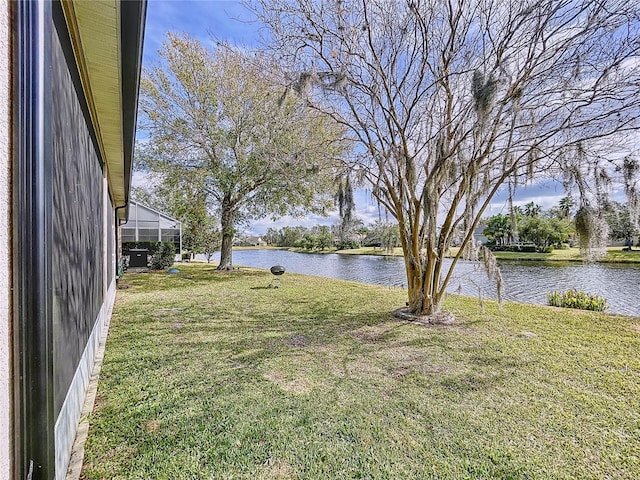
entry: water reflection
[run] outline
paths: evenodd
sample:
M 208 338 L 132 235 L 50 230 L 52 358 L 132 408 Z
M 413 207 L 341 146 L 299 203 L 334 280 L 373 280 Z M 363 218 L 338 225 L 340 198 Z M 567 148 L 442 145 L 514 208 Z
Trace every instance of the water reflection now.
M 551 291 L 573 288 L 600 295 L 607 299 L 610 313 L 640 316 L 640 301 L 637 293 L 640 282 L 640 269 L 636 266 L 594 264 L 590 265 L 572 263 L 518 262 L 501 262 L 501 271 L 505 286 L 504 299 L 527 303 L 546 304 L 546 294 Z M 406 279 L 403 258 L 395 257 L 295 253 L 284 250 L 242 250 L 233 252 L 234 264 L 268 269 L 275 264 L 284 265 L 288 272 L 342 279 L 394 287 L 406 288 Z M 459 262 L 455 270 L 455 275 L 447 291 L 473 296 L 480 295 L 484 298 L 496 298 L 496 287 L 487 277 L 481 266 L 472 262 Z M 213 261 L 220 260 L 218 254 Z

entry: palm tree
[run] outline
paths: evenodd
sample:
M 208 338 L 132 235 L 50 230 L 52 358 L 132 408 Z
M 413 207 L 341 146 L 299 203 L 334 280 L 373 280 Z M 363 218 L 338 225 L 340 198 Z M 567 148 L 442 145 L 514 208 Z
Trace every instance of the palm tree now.
M 483 231 L 484 235 L 495 240 L 495 245 L 504 245 L 511 242 L 512 230 L 510 219 L 507 215 L 498 214 L 489 218 L 486 223 L 486 227 Z
M 538 216 L 541 210 L 541 206 L 536 204 L 532 201 L 524 205 L 525 216 L 534 217 Z
M 570 218 L 571 210 L 575 204 L 571 196 L 565 196 L 559 201 L 558 208 L 560 215 L 560 219 L 566 219 Z

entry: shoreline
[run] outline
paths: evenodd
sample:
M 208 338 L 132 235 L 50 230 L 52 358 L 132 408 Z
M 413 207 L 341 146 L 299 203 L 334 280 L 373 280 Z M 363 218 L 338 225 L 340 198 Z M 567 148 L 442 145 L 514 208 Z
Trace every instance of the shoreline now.
M 573 247 L 568 249 L 557 249 L 550 253 L 506 252 L 493 252 L 497 260 L 504 261 L 571 263 L 591 263 L 640 265 L 640 250 L 623 251 L 621 247 L 608 247 L 606 256 L 597 260 L 589 261 L 581 257 L 578 248 Z M 286 250 L 297 253 L 320 254 L 358 255 L 389 256 L 402 257 L 402 252 L 400 248 L 395 248 L 393 254 L 374 247 L 364 247 L 357 249 L 339 250 L 331 249 L 314 251 L 292 247 L 241 247 L 237 250 L 268 249 Z M 452 247 L 452 253 L 445 258 L 451 258 L 457 251 Z

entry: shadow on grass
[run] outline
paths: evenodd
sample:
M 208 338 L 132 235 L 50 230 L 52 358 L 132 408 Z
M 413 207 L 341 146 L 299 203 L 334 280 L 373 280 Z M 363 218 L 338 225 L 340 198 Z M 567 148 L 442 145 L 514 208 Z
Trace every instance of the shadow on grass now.
M 151 292 L 171 290 L 177 290 L 194 287 L 227 283 L 239 277 L 245 279 L 263 277 L 268 280 L 268 272 L 256 269 L 247 269 L 227 271 L 218 271 L 215 267 L 195 268 L 192 266 L 180 266 L 180 274 L 169 274 L 163 271 L 154 271 L 146 273 L 127 273 L 123 278 L 123 282 L 129 285 L 131 289 L 138 292 L 145 291 Z
M 440 385 L 447 390 L 460 394 L 464 394 L 490 391 L 503 384 L 508 377 L 506 372 L 501 371 L 497 374 L 486 374 L 482 375 L 473 373 L 468 373 L 460 375 L 449 375 L 440 382 Z

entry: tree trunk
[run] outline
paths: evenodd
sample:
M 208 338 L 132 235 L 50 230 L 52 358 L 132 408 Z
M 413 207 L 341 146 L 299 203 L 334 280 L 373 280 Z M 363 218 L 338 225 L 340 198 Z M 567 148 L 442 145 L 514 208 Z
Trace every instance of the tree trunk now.
M 439 262 L 437 254 L 433 251 L 424 256 L 420 256 L 421 252 L 413 246 L 411 240 L 407 239 L 402 239 L 403 250 L 405 261 L 405 267 L 408 284 L 408 309 L 411 314 L 418 315 L 431 315 L 439 313 L 442 299 L 438 293 L 439 287 L 439 271 L 437 267 Z
M 232 261 L 232 247 L 235 230 L 234 232 L 233 221 L 234 213 L 233 208 L 226 196 L 222 203 L 221 227 L 222 235 L 220 262 L 216 270 L 233 270 Z

